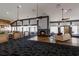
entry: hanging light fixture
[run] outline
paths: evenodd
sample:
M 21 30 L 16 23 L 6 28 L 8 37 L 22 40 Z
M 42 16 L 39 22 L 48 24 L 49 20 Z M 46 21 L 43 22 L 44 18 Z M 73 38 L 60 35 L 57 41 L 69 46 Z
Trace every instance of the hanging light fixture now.
M 65 20 L 70 19 L 70 16 L 66 18 L 63 16 L 72 10 L 70 9 L 63 9 L 62 7 L 62 20 Z
M 17 7 L 17 20 L 19 20 L 19 9 L 23 6 L 19 5 Z
M 65 20 L 64 15 L 69 11 L 63 8 L 61 9 L 62 11 L 62 20 Z
M 19 18 L 19 8 L 23 7 L 20 5 L 18 5 L 17 8 L 17 20 L 21 20 Z M 16 23 L 16 32 L 17 30 L 17 21 Z
M 38 10 L 39 6 L 38 8 L 38 2 L 36 5 L 36 17 L 38 17 Z M 37 18 L 36 20 L 38 21 L 40 19 Z
M 66 18 L 63 16 L 66 15 L 68 12 L 69 14 L 72 10 L 70 8 L 68 9 L 64 9 L 62 5 L 61 4 L 57 4 L 56 7 L 57 9 L 61 9 L 61 14 L 62 12 L 61 19 L 62 20 L 70 19 L 70 16 Z

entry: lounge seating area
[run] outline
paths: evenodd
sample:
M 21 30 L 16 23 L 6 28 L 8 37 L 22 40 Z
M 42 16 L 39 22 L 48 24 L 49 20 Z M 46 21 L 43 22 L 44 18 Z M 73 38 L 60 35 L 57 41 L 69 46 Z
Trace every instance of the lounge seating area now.
M 0 4 L 0 10 L 4 10 L 8 12 L 3 12 L 3 11 L 1 12 L 2 16 L 2 18 L 0 15 L 0 56 L 74 56 L 72 55 L 76 56 L 79 55 L 79 25 L 78 11 L 77 11 L 73 9 L 77 9 L 79 10 L 78 8 L 79 4 L 75 5 L 77 4 L 63 4 L 59 3 L 61 4 L 55 3 L 56 4 L 50 3 L 52 4 L 45 3 L 47 4 L 42 3 L 41 5 L 41 3 L 37 4 L 33 3 L 28 4 L 26 3 L 19 3 L 21 4 L 15 3 L 11 4 L 7 4 L 3 3 L 5 4 Z M 74 12 L 77 17 L 78 16 L 77 18 L 73 16 L 74 14 Z M 69 8 L 72 7 L 75 6 L 75 8 Z M 61 5 L 64 6 L 60 8 Z M 78 35 L 73 35 L 73 34 L 77 34 Z M 78 13 L 77 16 L 76 13 Z M 4 9 L 6 8 L 7 10 Z M 55 8 L 52 8 L 53 7 Z

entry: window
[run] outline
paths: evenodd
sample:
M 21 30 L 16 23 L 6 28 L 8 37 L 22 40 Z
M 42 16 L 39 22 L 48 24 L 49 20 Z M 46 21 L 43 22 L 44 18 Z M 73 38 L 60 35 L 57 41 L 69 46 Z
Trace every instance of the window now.
M 64 27 L 60 27 L 61 32 L 60 30 L 60 32 L 64 34 Z
M 22 27 L 21 26 L 17 26 L 17 31 L 23 32 L 22 31 Z
M 77 27 L 78 26 L 72 26 L 72 34 L 78 34 Z
M 29 20 L 23 20 L 23 25 L 29 25 Z
M 55 32 L 53 33 L 58 33 L 58 27 L 56 26 L 51 26 L 50 29 L 50 33 Z
M 37 32 L 37 26 L 30 26 L 30 32 Z

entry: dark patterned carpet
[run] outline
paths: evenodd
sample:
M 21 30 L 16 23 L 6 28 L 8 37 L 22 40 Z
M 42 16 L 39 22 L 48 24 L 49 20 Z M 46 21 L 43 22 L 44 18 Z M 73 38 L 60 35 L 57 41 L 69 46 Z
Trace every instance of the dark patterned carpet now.
M 52 43 L 53 44 L 49 43 L 37 42 L 28 40 L 27 37 L 26 38 L 22 38 L 18 40 L 14 41 L 16 40 L 11 39 L 7 42 L 6 43 L 0 44 L 0 56 L 77 56 L 78 55 L 79 57 L 79 47 L 70 46 L 64 45 L 60 45 Z

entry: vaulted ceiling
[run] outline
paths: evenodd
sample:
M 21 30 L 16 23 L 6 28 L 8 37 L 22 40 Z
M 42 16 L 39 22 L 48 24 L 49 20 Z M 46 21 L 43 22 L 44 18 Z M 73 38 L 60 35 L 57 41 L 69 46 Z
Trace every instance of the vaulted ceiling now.
M 44 15 L 48 15 L 50 17 L 50 21 L 59 20 L 61 20 L 62 15 L 61 11 L 63 10 L 61 10 L 62 8 L 66 9 L 70 9 L 72 10 L 63 16 L 68 17 L 70 17 L 70 21 L 71 20 L 79 19 L 79 4 L 75 3 L 59 3 L 61 4 L 55 3 L 39 3 L 38 6 L 38 15 L 40 16 Z M 35 3 L 0 3 L 0 19 L 4 19 L 15 20 L 17 19 L 17 6 L 20 5 L 23 7 L 19 8 L 19 18 L 22 19 L 30 17 L 36 17 L 37 15 L 37 4 Z

